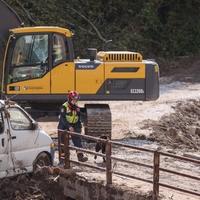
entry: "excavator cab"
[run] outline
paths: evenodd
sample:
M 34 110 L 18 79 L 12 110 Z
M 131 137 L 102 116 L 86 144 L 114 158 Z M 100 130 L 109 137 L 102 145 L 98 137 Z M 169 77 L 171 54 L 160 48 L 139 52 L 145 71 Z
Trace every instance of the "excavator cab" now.
M 18 94 L 17 100 L 22 101 L 30 100 L 30 102 L 51 100 L 50 96 L 41 96 L 45 98 L 32 99 L 33 94 L 41 95 L 44 94 L 49 95 L 57 93 L 61 93 L 66 94 L 70 90 L 74 90 L 74 82 L 73 74 L 74 70 L 71 62 L 73 62 L 73 48 L 71 40 L 72 33 L 67 29 L 56 27 L 28 27 L 22 28 L 11 29 L 5 56 L 4 71 L 4 90 L 6 95 L 11 95 Z M 64 76 L 66 77 L 70 77 L 72 78 L 67 78 L 66 85 L 60 87 L 57 82 L 61 73 L 62 73 L 62 80 Z M 62 70 L 66 65 L 70 65 L 68 69 Z M 59 70 L 56 69 L 58 66 Z

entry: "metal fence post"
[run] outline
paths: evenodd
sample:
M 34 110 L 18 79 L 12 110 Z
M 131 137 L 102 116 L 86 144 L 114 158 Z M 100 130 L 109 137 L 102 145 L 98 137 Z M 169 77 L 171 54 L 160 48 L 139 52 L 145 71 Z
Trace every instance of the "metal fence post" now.
M 65 152 L 64 167 L 65 169 L 69 169 L 70 167 L 70 156 L 69 141 L 69 134 L 66 130 L 66 132 L 64 132 L 64 154 Z
M 153 178 L 153 200 L 158 200 L 159 194 L 159 175 L 160 159 L 160 153 L 157 151 L 155 151 L 154 154 L 154 163 Z
M 106 145 L 106 181 L 107 185 L 113 184 L 112 183 L 112 169 L 111 154 L 111 144 L 110 140 L 107 140 Z

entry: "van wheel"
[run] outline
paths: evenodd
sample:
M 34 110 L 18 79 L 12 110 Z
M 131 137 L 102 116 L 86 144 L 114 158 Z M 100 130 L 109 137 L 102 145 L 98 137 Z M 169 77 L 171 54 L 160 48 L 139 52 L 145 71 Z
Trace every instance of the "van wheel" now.
M 43 166 L 51 166 L 52 163 L 51 162 L 50 156 L 46 153 L 44 152 L 40 154 L 39 154 L 35 161 L 33 165 L 33 172 L 35 173 L 37 170 L 38 169 Z

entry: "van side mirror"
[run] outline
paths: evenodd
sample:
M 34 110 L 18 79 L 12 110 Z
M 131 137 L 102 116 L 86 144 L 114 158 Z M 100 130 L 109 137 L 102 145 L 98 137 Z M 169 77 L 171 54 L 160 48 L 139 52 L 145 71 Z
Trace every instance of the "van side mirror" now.
M 31 124 L 31 130 L 36 130 L 38 127 L 38 123 L 36 121 L 32 121 Z

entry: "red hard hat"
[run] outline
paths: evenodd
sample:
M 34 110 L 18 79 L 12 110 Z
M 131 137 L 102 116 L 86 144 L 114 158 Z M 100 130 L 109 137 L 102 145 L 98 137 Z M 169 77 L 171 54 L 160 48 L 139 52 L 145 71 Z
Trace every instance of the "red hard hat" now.
M 79 96 L 78 92 L 74 91 L 70 91 L 68 95 L 67 96 L 69 101 L 75 100 L 79 100 L 80 96 Z

